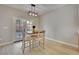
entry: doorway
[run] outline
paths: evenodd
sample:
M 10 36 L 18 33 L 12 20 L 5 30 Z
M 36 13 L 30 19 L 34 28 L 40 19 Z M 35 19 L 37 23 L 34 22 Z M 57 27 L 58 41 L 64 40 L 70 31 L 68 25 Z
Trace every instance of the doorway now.
M 24 33 L 28 32 L 32 32 L 32 21 L 24 19 L 19 18 L 21 19 L 16 19 L 15 22 L 15 33 L 16 31 L 15 36 L 15 42 L 17 42 L 22 41 L 23 35 L 23 31 Z

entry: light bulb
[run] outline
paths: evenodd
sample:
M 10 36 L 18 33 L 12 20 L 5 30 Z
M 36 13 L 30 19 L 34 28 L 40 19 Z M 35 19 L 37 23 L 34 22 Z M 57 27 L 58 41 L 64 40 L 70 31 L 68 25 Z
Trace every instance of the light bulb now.
M 32 16 L 36 15 L 34 14 L 33 12 Z
M 31 22 L 27 21 L 27 25 L 28 24 Z
M 37 16 L 36 13 L 35 16 Z
M 29 15 L 32 15 L 32 13 L 29 13 Z

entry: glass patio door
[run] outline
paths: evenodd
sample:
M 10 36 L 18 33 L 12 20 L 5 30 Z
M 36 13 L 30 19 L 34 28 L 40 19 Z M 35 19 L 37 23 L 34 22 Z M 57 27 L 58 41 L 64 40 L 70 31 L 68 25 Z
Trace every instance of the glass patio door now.
M 18 41 L 22 40 L 23 34 L 23 32 L 26 27 L 25 24 L 26 26 L 26 20 L 21 19 L 17 19 L 16 22 L 16 41 Z
M 12 23 L 13 24 L 12 27 L 12 38 L 14 42 L 19 41 L 21 41 L 23 37 L 23 32 L 26 32 L 24 33 L 28 32 L 32 32 L 32 26 L 33 24 L 31 20 L 21 19 L 23 18 L 18 18 L 14 17 Z

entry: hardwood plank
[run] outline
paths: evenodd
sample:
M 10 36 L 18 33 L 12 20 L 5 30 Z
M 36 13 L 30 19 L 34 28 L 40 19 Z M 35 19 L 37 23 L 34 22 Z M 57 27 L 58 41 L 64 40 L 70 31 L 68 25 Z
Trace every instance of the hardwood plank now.
M 33 48 L 32 51 L 29 51 L 29 48 L 26 48 L 24 55 L 79 55 L 79 53 L 75 48 L 62 44 L 49 40 L 46 40 L 45 43 L 45 49 L 44 49 L 40 47 Z M 2 47 L 0 47 L 0 55 L 23 55 L 21 45 L 22 47 L 22 42 L 17 42 L 19 43 L 16 43 Z

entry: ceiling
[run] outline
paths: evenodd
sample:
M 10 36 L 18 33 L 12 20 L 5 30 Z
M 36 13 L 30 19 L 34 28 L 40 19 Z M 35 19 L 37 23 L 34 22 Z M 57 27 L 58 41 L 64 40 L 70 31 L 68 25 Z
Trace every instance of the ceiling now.
M 56 9 L 60 7 L 62 7 L 66 5 L 64 4 L 36 4 L 36 12 L 38 12 L 40 16 L 41 15 L 42 15 Z M 29 11 L 31 7 L 30 4 L 6 4 L 6 6 L 18 9 L 24 11 L 28 12 Z

